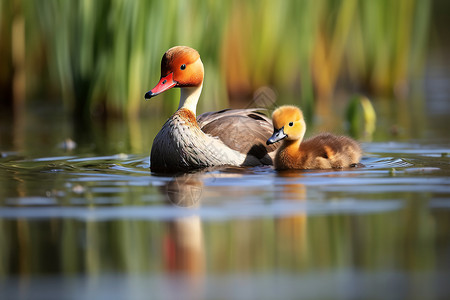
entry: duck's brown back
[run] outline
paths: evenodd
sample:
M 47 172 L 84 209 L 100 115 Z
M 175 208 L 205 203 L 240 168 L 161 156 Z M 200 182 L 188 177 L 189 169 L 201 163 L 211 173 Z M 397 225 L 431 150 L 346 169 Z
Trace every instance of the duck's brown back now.
M 232 149 L 246 155 L 250 155 L 259 159 L 263 164 L 272 165 L 275 152 L 279 145 L 266 145 L 267 139 L 272 135 L 273 129 L 271 120 L 257 109 L 228 109 L 220 111 L 202 114 L 197 119 L 199 125 L 202 131 L 212 136 L 217 137 L 226 145 Z

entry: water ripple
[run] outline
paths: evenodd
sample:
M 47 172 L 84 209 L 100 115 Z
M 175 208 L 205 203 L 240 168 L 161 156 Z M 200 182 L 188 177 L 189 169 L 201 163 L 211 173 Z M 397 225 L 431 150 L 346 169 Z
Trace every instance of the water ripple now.
M 238 203 L 230 203 L 216 207 L 209 206 L 187 209 L 171 205 L 133 206 L 95 207 L 95 209 L 88 207 L 23 207 L 19 208 L 9 207 L 5 207 L 0 210 L 0 218 L 28 218 L 32 219 L 65 218 L 72 218 L 76 219 L 101 221 L 123 219 L 164 220 L 170 220 L 194 216 L 197 216 L 204 220 L 224 220 L 238 218 L 253 218 L 286 216 L 303 214 L 312 215 L 351 214 L 368 214 L 386 212 L 402 208 L 402 202 L 398 200 L 366 201 L 360 201 L 353 199 L 346 199 L 346 200 L 335 202 L 314 202 L 276 201 L 269 204 L 256 204 L 244 206 Z M 98 198 L 95 203 L 102 203 L 102 198 Z M 111 201 L 104 199 L 107 204 Z

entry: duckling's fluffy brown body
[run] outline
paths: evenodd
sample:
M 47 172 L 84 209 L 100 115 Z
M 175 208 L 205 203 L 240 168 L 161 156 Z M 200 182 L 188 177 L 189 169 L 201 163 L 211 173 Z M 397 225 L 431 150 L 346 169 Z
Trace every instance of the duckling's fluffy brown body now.
M 345 136 L 336 136 L 329 133 L 323 133 L 299 143 L 299 141 L 284 141 L 277 153 L 275 160 L 275 167 L 277 170 L 292 169 L 316 169 L 345 168 L 356 165 L 360 160 L 362 153 L 359 144 L 355 141 Z
M 350 138 L 345 136 L 338 136 L 328 133 L 324 133 L 303 141 L 306 130 L 306 124 L 301 110 L 295 106 L 286 105 L 280 107 L 273 112 L 272 117 L 272 121 L 274 129 L 274 134 L 267 140 L 267 144 L 272 144 L 282 140 L 282 145 L 278 150 L 275 157 L 274 163 L 276 170 L 295 169 L 318 169 L 345 168 L 357 165 L 362 155 L 362 151 L 360 146 L 357 142 Z

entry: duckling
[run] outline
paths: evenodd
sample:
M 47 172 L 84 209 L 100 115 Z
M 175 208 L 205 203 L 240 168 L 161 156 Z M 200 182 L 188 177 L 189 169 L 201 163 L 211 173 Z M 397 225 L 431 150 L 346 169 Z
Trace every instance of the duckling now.
M 353 167 L 357 165 L 362 155 L 362 151 L 360 146 L 357 142 L 350 138 L 345 136 L 336 136 L 329 133 L 323 133 L 303 141 L 306 129 L 306 126 L 302 111 L 298 107 L 287 105 L 280 107 L 273 112 L 272 119 L 274 130 L 274 134 L 265 142 L 269 145 L 277 142 L 283 140 L 281 147 L 278 150 L 275 157 L 274 165 L 277 170 L 294 169 L 319 169 L 342 168 Z

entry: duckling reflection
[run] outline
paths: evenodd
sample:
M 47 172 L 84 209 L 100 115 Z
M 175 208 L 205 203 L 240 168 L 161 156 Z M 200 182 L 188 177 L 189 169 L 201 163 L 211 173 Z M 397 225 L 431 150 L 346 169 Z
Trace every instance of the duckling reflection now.
M 294 255 L 300 264 L 306 263 L 308 259 L 307 242 L 307 213 L 305 210 L 295 215 L 287 216 L 279 218 L 277 222 L 277 226 L 278 234 L 283 241 L 282 242 L 288 251 L 296 254 Z M 297 170 L 286 170 L 284 171 L 280 171 L 277 175 L 284 178 L 285 184 L 283 184 L 279 196 L 282 200 L 305 202 L 307 198 L 307 190 L 305 185 L 299 182 L 299 179 L 303 176 L 302 173 Z
M 285 180 L 283 185 L 283 189 L 281 194 L 283 199 L 293 200 L 298 201 L 306 201 L 306 189 L 305 185 L 299 182 L 299 179 L 303 177 L 302 171 L 289 169 L 288 170 L 284 170 L 277 173 L 278 177 L 283 177 Z
M 171 274 L 177 276 L 182 275 L 173 284 L 177 286 L 170 287 L 169 291 L 178 291 L 183 290 L 187 299 L 200 299 L 204 289 L 205 257 L 204 240 L 201 220 L 199 216 L 195 214 L 191 216 L 173 219 L 167 222 L 167 229 L 163 240 L 164 262 L 164 268 Z M 163 189 L 166 193 L 168 201 L 173 205 L 186 208 L 199 207 L 203 188 L 203 183 L 199 174 L 184 174 L 179 176 L 174 177 Z

